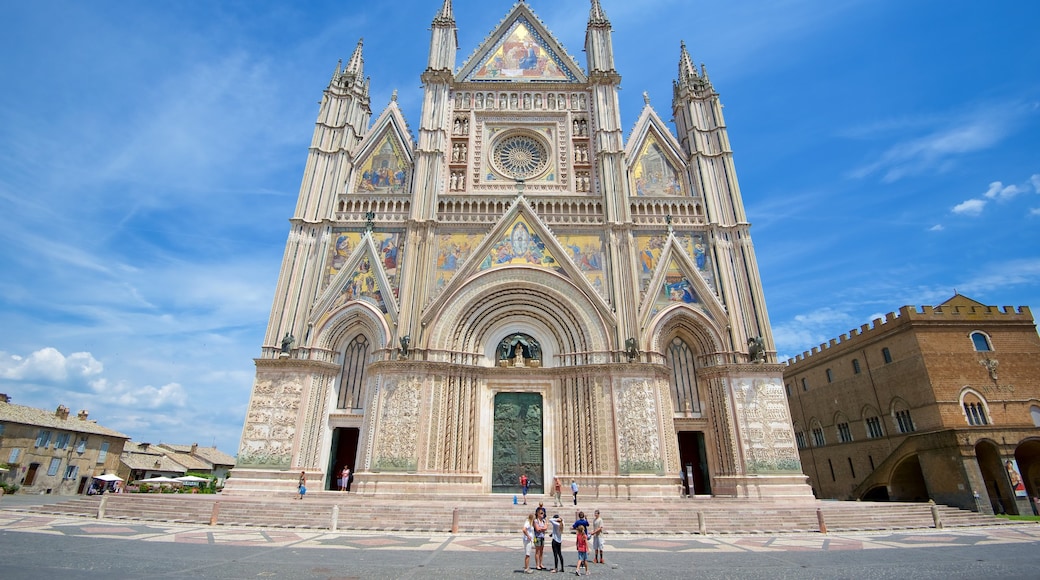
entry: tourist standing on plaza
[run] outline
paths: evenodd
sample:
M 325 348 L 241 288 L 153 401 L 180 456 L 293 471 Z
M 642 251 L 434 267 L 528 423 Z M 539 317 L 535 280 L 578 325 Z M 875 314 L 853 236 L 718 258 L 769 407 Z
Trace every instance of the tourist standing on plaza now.
M 576 482 L 573 478 L 570 486 L 573 497 L 573 502 L 576 507 L 577 504 L 577 499 L 579 488 L 578 484 Z
M 298 499 L 302 500 L 306 492 L 306 483 L 307 481 L 305 471 L 301 471 L 301 473 L 298 482 Z
M 524 573 L 533 573 L 529 566 L 533 549 L 534 529 L 533 520 L 534 522 L 534 514 L 528 514 L 522 528 L 523 538 L 523 544 L 525 556 L 524 561 Z
M 586 533 L 586 527 L 583 525 L 578 525 L 577 532 L 576 546 L 578 554 L 578 562 L 576 568 L 575 574 L 580 576 L 580 569 L 584 566 L 587 576 L 590 572 L 588 566 L 587 559 L 588 545 Z
M 529 480 L 524 472 L 520 477 L 519 481 L 523 497 L 523 505 L 527 505 L 526 498 L 528 492 L 529 484 Z
M 340 473 L 340 476 L 338 480 L 339 486 L 339 491 L 346 491 L 347 481 L 350 471 L 348 466 L 344 466 Z
M 545 570 L 544 563 L 544 547 L 546 531 L 548 530 L 548 523 L 546 519 L 546 510 L 540 506 L 535 510 L 535 518 L 533 523 L 534 531 L 535 568 L 539 570 Z
M 603 552 L 604 546 L 603 536 L 604 530 L 603 521 L 599 509 L 594 512 L 594 519 L 592 523 L 592 529 L 591 533 L 592 541 L 592 548 L 594 552 L 594 562 L 604 564 Z
M 561 494 L 562 496 L 562 486 L 560 481 L 558 477 L 554 477 L 552 492 L 554 499 L 554 507 L 562 507 Z
M 554 559 L 554 566 L 553 573 L 560 572 L 564 572 L 564 562 L 562 554 L 562 532 L 563 520 L 558 514 L 554 514 L 550 520 L 552 527 L 552 547 Z
M 583 511 L 578 511 L 578 518 L 572 525 L 572 530 L 577 530 L 579 526 L 584 526 L 587 531 L 590 525 Z

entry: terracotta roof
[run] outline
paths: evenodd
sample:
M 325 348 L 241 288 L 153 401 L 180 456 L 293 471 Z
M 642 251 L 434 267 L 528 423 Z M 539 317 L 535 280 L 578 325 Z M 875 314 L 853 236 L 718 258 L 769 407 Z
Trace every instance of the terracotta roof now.
M 15 423 L 80 433 L 94 434 L 123 439 L 129 439 L 129 436 L 108 428 L 104 427 L 89 419 L 81 419 L 76 415 L 71 414 L 66 418 L 58 417 L 55 411 L 47 411 L 30 407 L 3 402 L 0 402 L 0 422 Z
M 236 459 L 214 447 L 204 447 L 195 445 L 195 451 L 192 453 L 192 445 L 184 445 L 160 443 L 161 446 L 174 451 L 191 454 L 206 461 L 215 466 L 234 466 Z
M 132 442 L 127 442 L 120 458 L 122 463 L 132 470 L 143 470 L 173 472 L 182 474 L 188 471 L 188 467 L 182 464 L 174 454 L 157 446 Z

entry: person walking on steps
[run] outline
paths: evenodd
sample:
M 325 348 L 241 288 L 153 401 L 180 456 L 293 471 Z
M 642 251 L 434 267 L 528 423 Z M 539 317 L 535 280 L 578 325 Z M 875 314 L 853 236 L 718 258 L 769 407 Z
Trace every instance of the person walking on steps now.
M 562 493 L 562 486 L 560 481 L 558 477 L 554 477 L 553 486 L 552 491 L 554 499 L 554 507 L 562 507 L 561 495 Z
M 302 500 L 306 492 L 306 484 L 307 480 L 305 471 L 301 471 L 301 473 L 298 482 L 298 499 Z
M 573 503 L 576 507 L 577 504 L 577 500 L 579 488 L 578 484 L 576 482 L 573 478 L 570 486 L 573 497 Z
M 526 499 L 529 487 L 529 480 L 524 472 L 520 477 L 519 481 L 523 498 L 523 505 L 526 505 L 527 503 Z

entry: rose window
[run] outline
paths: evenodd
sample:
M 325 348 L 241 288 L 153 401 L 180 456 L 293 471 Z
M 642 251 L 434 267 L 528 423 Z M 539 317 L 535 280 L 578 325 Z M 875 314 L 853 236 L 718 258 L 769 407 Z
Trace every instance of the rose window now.
M 545 170 L 548 164 L 548 154 L 547 147 L 538 139 L 530 135 L 521 135 L 508 136 L 495 144 L 492 154 L 492 160 L 497 169 L 507 175 L 516 179 L 525 179 L 537 176 Z

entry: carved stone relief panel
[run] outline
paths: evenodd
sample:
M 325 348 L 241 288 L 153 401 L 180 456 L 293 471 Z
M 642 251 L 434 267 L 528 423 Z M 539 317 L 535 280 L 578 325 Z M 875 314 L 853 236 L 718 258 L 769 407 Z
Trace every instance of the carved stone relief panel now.
M 383 398 L 379 419 L 378 432 L 373 469 L 384 471 L 413 471 L 417 469 L 420 400 L 422 387 L 421 380 L 417 376 L 387 381 L 382 393 Z
M 736 417 L 743 444 L 745 465 L 749 474 L 801 473 L 801 467 L 794 439 L 789 412 L 784 394 L 782 380 L 778 378 L 740 377 L 731 381 L 733 399 Z
M 619 469 L 621 473 L 663 473 L 659 426 L 660 422 L 659 407 L 655 389 L 651 381 L 644 379 L 623 379 L 617 395 L 617 410 Z
M 236 464 L 238 467 L 287 468 L 291 465 L 293 440 L 295 436 L 300 394 L 303 389 L 301 377 L 294 375 L 284 377 L 268 378 L 258 378 L 254 386 L 254 392 L 247 418 Z

